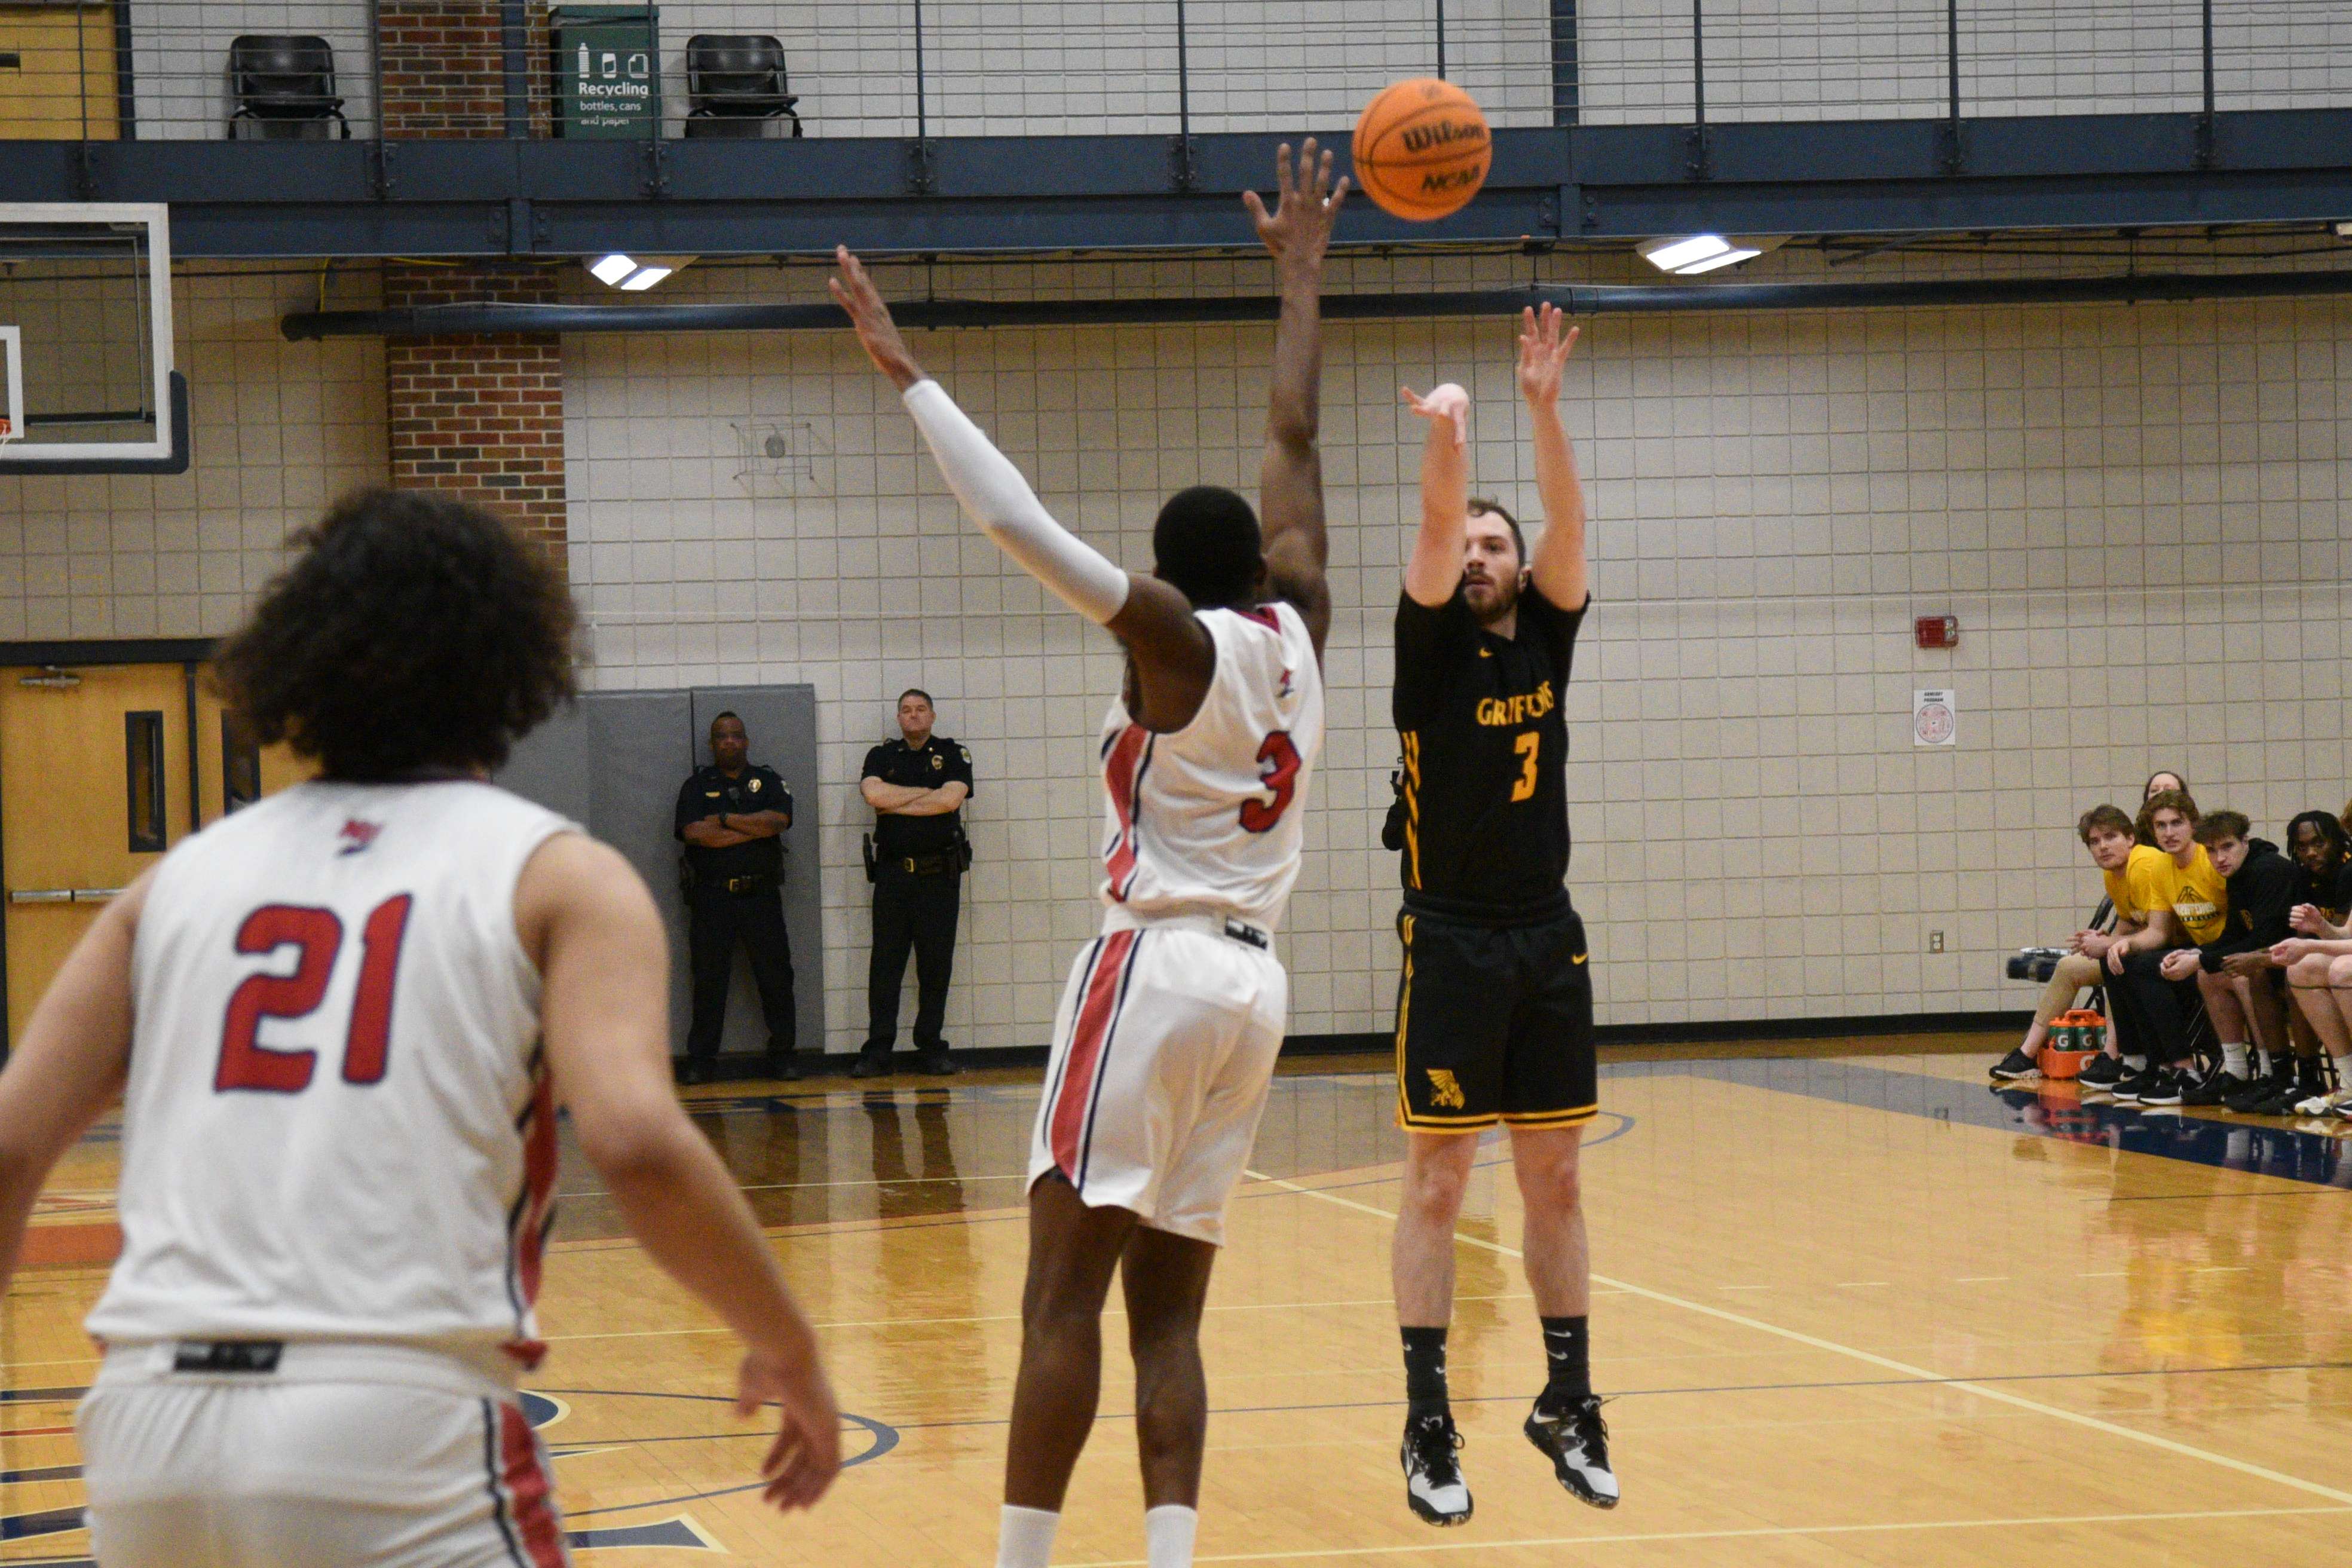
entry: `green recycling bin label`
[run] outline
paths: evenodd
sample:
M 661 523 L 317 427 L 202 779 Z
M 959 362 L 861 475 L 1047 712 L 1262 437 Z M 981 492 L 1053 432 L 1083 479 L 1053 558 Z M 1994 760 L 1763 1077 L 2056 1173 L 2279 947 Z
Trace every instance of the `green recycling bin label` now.
M 598 139 L 646 139 L 658 134 L 659 90 L 654 10 L 614 7 L 562 7 L 551 14 L 558 114 L 562 136 Z

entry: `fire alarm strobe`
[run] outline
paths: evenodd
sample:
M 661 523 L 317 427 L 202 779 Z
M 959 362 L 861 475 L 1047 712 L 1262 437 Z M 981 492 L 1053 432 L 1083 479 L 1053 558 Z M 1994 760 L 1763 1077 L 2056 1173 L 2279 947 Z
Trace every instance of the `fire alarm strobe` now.
M 1957 646 L 1959 630 L 1957 617 L 1952 616 L 1920 616 L 1915 623 L 1916 645 L 1923 649 L 1950 648 Z

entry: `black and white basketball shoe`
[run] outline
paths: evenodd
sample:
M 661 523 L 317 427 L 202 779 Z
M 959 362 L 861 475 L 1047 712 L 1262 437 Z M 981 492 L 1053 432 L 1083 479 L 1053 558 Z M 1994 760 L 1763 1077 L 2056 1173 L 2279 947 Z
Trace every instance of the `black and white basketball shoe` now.
M 1471 1520 L 1474 1506 L 1456 1456 L 1464 1443 L 1449 1414 L 1408 1416 L 1400 1456 L 1406 1479 L 1408 1504 L 1416 1515 L 1428 1523 L 1443 1527 L 1461 1525 Z
M 1529 1441 L 1552 1460 L 1558 1479 L 1572 1494 L 1590 1505 L 1609 1510 L 1619 1502 L 1619 1487 L 1609 1460 L 1606 1426 L 1601 1415 L 1601 1399 L 1589 1395 L 1555 1413 L 1539 1400 L 1523 1427 Z

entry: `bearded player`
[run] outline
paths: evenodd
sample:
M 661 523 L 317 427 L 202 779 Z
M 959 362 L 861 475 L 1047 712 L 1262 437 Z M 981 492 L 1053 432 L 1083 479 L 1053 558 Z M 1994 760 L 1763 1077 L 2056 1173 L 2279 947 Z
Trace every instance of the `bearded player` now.
M 1100 1318 L 1114 1268 L 1122 1275 L 1136 1380 L 1150 1568 L 1190 1565 L 1207 1413 L 1198 1326 L 1230 1192 L 1242 1175 L 1264 1108 L 1286 1015 L 1286 974 L 1272 953 L 1273 934 L 1298 873 L 1304 799 L 1325 726 L 1321 658 L 1330 615 L 1317 426 L 1320 265 L 1346 187 L 1310 139 L 1294 166 L 1286 144 L 1277 156 L 1278 207 L 1269 216 L 1254 192 L 1244 199 L 1277 269 L 1281 299 L 1257 517 L 1235 492 L 1199 486 L 1171 498 L 1155 523 L 1153 574 L 1129 574 L 1067 532 L 1044 510 L 1022 477 L 914 360 L 862 267 L 843 250 L 834 290 L 877 368 L 897 385 L 948 482 L 977 525 L 1066 604 L 1115 636 L 1128 654 L 1125 690 L 1108 711 L 1099 743 L 1107 803 L 1103 932 L 1078 955 L 1059 1011 L 1029 1170 L 1030 1250 L 999 1545 L 999 1568 L 1046 1568 L 1067 1483 L 1094 1418 L 1099 1389 Z
M 1398 1008 L 1398 1118 L 1409 1142 L 1391 1268 L 1407 1374 L 1408 1415 L 1402 1452 L 1412 1510 L 1434 1525 L 1463 1524 L 1473 1512 L 1445 1386 L 1445 1343 L 1454 1292 L 1454 1227 L 1482 1133 L 1506 1127 L 1525 1212 L 1524 1263 L 1541 1325 L 1550 1375 L 1523 1429 L 1571 1495 L 1601 1509 L 1620 1496 L 1589 1371 L 1589 1257 L 1579 1180 L 1580 1137 L 1597 1108 L 1591 991 L 1584 928 L 1563 887 L 1570 847 L 1565 785 L 1564 690 L 1589 596 L 1583 491 L 1557 407 L 1563 368 L 1578 335 L 1549 307 L 1523 315 L 1517 377 L 1533 427 L 1536 479 L 1549 521 L 1530 561 L 1519 524 L 1496 504 L 1468 500 L 1465 448 L 1468 396 L 1456 385 L 1406 399 L 1430 424 L 1422 478 L 1423 510 L 1397 612 L 1393 711 L 1404 751 L 1403 965 Z

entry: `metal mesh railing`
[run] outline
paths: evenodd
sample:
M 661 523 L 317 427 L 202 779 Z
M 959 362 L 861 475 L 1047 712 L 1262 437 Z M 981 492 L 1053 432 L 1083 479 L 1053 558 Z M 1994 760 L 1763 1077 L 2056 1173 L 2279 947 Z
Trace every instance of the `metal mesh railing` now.
M 654 11 L 514 0 L 68 0 L 0 9 L 0 137 L 52 140 L 725 134 L 828 138 L 1251 132 L 1344 124 L 1379 87 L 1404 76 L 1442 72 L 1471 90 L 1497 126 L 1853 119 L 2306 107 L 2352 103 L 2352 6 L 2342 0 L 670 0 Z M 690 40 L 713 35 L 775 40 L 790 112 L 727 100 L 692 71 Z

